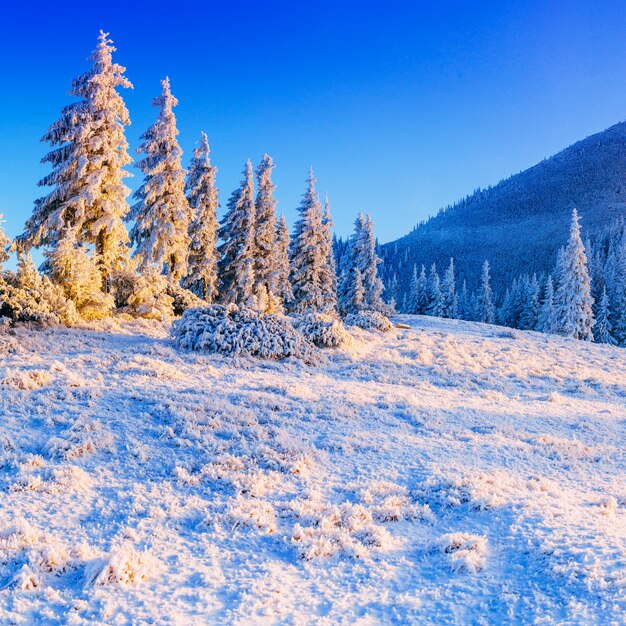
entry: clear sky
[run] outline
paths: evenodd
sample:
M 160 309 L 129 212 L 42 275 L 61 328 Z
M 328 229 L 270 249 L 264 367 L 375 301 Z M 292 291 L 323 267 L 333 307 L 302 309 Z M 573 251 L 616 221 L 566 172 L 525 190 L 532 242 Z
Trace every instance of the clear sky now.
M 250 157 L 256 165 L 265 151 L 274 157 L 279 210 L 293 221 L 309 165 L 313 165 L 321 195 L 329 193 L 338 234 L 349 234 L 357 210 L 372 214 L 381 242 L 401 236 L 441 206 L 529 166 L 585 136 L 626 118 L 626 1 L 485 1 L 275 1 L 207 0 L 203 2 L 28 1 L 2 0 L 0 7 L 0 61 L 3 81 L 0 102 L 0 209 L 5 215 L 7 234 L 16 236 L 41 191 L 35 183 L 48 170 L 38 163 L 47 147 L 38 140 L 66 103 L 70 80 L 87 69 L 86 58 L 94 47 L 99 28 L 109 31 L 118 49 L 115 59 L 124 66 L 136 89 L 123 92 L 133 122 L 127 133 L 133 152 L 140 134 L 155 118 L 150 99 L 160 91 L 159 80 L 168 74 L 179 103 L 177 114 L 186 164 L 201 130 L 208 132 L 223 206 L 240 179 L 245 160 Z M 128 184 L 137 187 L 140 173 Z

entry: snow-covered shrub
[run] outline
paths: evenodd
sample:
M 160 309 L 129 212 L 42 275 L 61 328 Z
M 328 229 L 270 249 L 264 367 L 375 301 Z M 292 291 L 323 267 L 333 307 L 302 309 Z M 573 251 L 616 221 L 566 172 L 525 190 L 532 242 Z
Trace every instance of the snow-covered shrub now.
M 371 512 L 360 504 L 355 505 L 347 502 L 333 508 L 316 518 L 312 526 L 295 525 L 292 542 L 297 548 L 301 557 L 306 560 L 343 555 L 355 558 L 367 558 L 372 551 L 384 551 L 393 547 L 394 541 L 390 533 L 382 526 L 374 522 Z
M 189 309 L 173 324 L 172 333 L 178 348 L 228 354 L 245 355 L 271 359 L 278 359 L 293 357 L 309 360 L 313 358 L 314 346 L 298 332 L 287 318 L 270 315 L 265 315 L 253 310 L 232 304 L 227 306 L 213 305 L 202 308 Z
M 307 339 L 319 347 L 337 347 L 351 342 L 352 338 L 345 328 L 343 322 L 339 319 L 327 314 L 313 312 L 309 312 L 295 319 L 294 325 L 304 336 Z
M 439 539 L 438 544 L 439 548 L 448 556 L 452 569 L 456 572 L 465 571 L 469 573 L 476 573 L 484 569 L 487 553 L 487 539 L 483 536 L 476 535 L 468 533 L 459 532 L 445 534 Z
M 207 305 L 207 302 L 203 300 L 192 292 L 192 291 L 177 284 L 169 282 L 167 289 L 167 294 L 172 298 L 174 315 L 179 316 L 183 314 L 187 309 L 194 308 L 203 307 Z
M 224 517 L 225 524 L 232 530 L 242 527 L 256 528 L 263 533 L 272 534 L 276 531 L 277 517 L 274 507 L 269 501 L 255 497 L 249 498 L 245 498 L 238 496 L 229 507 Z
M 61 287 L 67 299 L 73 301 L 81 318 L 87 321 L 102 319 L 109 316 L 114 306 L 114 298 L 109 294 L 104 292 L 102 288 L 102 276 L 94 258 L 87 251 L 84 246 L 77 244 L 72 236 L 62 238 L 54 249 L 46 254 L 50 278 L 53 283 Z
M 130 543 L 125 543 L 112 551 L 108 560 L 96 575 L 91 577 L 94 585 L 109 585 L 113 584 L 122 585 L 130 585 L 137 584 L 147 579 L 158 567 L 158 562 L 148 551 L 138 552 Z
M 133 316 L 151 319 L 166 319 L 172 317 L 174 313 L 174 300 L 168 292 L 170 286 L 166 277 L 155 267 L 151 266 L 138 273 L 130 271 L 121 271 L 114 274 L 112 278 L 112 290 L 115 295 L 116 306 L 121 310 Z
M 376 311 L 362 311 L 358 313 L 349 314 L 345 317 L 344 321 L 347 326 L 355 326 L 367 330 L 374 330 L 382 332 L 386 332 L 392 329 L 393 325 L 387 317 Z
M 78 320 L 78 315 L 75 304 L 67 298 L 60 287 L 52 283 L 48 277 L 39 275 L 31 261 L 26 265 L 18 266 L 17 273 L 6 272 L 0 278 L 0 316 L 10 319 L 14 322 L 33 322 L 43 326 L 62 324 L 68 326 L 76 324 Z

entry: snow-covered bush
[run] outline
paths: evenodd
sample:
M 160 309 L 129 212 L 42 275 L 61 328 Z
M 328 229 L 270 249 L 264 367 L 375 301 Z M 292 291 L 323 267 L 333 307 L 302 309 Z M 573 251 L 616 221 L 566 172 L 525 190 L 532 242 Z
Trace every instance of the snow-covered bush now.
M 207 306 L 207 302 L 203 300 L 190 290 L 179 285 L 169 282 L 167 289 L 167 294 L 173 299 L 173 310 L 175 316 L 180 316 L 188 309 Z
M 138 273 L 130 271 L 121 271 L 114 274 L 112 278 L 112 290 L 115 295 L 116 306 L 121 310 L 135 317 L 141 317 L 151 319 L 162 319 L 172 317 L 174 313 L 174 300 L 168 292 L 169 284 L 166 278 L 156 267 L 152 266 L 145 269 Z
M 173 336 L 179 348 L 229 354 L 246 355 L 272 359 L 295 357 L 310 360 L 314 353 L 314 346 L 297 331 L 287 318 L 270 315 L 264 315 L 254 310 L 232 305 L 215 305 L 187 310 L 179 321 L 174 322 L 172 329 Z
M 71 326 L 78 322 L 78 314 L 74 302 L 66 297 L 61 287 L 56 285 L 46 276 L 41 276 L 28 255 L 21 255 L 16 272 L 5 272 L 0 278 L 0 316 L 9 318 L 13 321 L 26 322 L 34 322 L 44 326 L 60 324 Z
M 304 336 L 307 339 L 319 347 L 337 347 L 351 342 L 352 338 L 345 328 L 343 322 L 339 319 L 330 315 L 316 312 L 309 312 L 295 319 L 294 325 Z
M 125 543 L 112 551 L 108 560 L 96 575 L 91 576 L 94 585 L 133 585 L 144 581 L 159 568 L 159 562 L 147 551 L 138 552 L 130 543 Z
M 345 317 L 344 321 L 347 326 L 355 326 L 367 330 L 374 330 L 382 332 L 386 332 L 392 329 L 393 325 L 389 319 L 378 311 L 363 311 L 358 313 L 349 314 Z
M 487 539 L 483 536 L 476 535 L 462 532 L 444 534 L 438 541 L 439 548 L 448 556 L 452 569 L 456 572 L 464 571 L 470 573 L 477 573 L 484 569 L 487 553 Z

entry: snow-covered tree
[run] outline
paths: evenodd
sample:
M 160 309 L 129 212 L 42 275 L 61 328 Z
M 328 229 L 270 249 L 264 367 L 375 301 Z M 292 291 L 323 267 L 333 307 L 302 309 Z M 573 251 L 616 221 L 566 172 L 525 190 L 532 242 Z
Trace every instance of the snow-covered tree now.
M 557 327 L 556 312 L 554 302 L 554 289 L 552 276 L 550 274 L 546 280 L 546 284 L 544 296 L 539 312 L 538 317 L 537 330 L 544 333 L 552 334 L 556 333 Z
M 300 216 L 295 225 L 291 243 L 290 267 L 291 271 L 291 281 L 294 296 L 292 306 L 295 313 L 302 313 L 308 309 L 323 311 L 328 303 L 327 295 L 323 290 L 323 283 L 328 270 L 328 257 L 326 243 L 326 236 L 327 230 L 324 225 L 322 207 L 315 189 L 315 180 L 311 169 L 307 182 L 307 189 L 300 204 L 298 211 Z
M 69 94 L 81 99 L 62 110 L 60 119 L 53 124 L 41 140 L 49 143 L 54 149 L 44 157 L 43 162 L 52 164 L 52 171 L 39 182 L 40 186 L 53 187 L 49 193 L 36 201 L 32 217 L 27 221 L 25 231 L 18 239 L 18 247 L 27 248 L 34 246 L 56 246 L 69 228 L 76 233 L 77 244 L 94 244 L 94 259 L 104 277 L 117 268 L 124 266 L 128 258 L 128 235 L 123 221 L 129 210 L 126 198 L 130 190 L 123 183 L 123 178 L 129 175 L 122 169 L 131 162 L 123 128 L 130 123 L 128 112 L 117 88 L 130 88 L 132 83 L 124 76 L 125 68 L 113 62 L 112 54 L 115 50 L 107 34 L 101 31 L 96 49 L 90 58 L 93 62 L 91 69 L 73 81 Z
M 472 314 L 468 292 L 466 279 L 465 281 L 464 279 L 462 285 L 458 299 L 457 314 L 458 319 L 467 320 L 472 320 Z
M 323 233 L 322 242 L 323 248 L 323 252 L 326 258 L 326 262 L 323 266 L 320 281 L 320 286 L 324 299 L 323 310 L 330 312 L 335 312 L 337 308 L 337 292 L 338 286 L 335 257 L 333 247 L 333 238 L 332 229 L 333 223 L 330 208 L 330 203 L 328 197 L 325 198 L 324 213 L 322 219 Z
M 580 235 L 580 226 L 577 212 L 574 208 L 572 215 L 572 221 L 569 242 L 560 258 L 558 271 L 559 275 L 555 298 L 559 334 L 583 340 L 593 340 L 592 330 L 594 323 L 592 307 L 591 287 L 589 274 L 587 268 L 587 259 Z
M 67 298 L 73 301 L 80 316 L 85 320 L 101 319 L 109 315 L 114 306 L 114 300 L 112 295 L 104 293 L 101 288 L 101 276 L 95 261 L 84 246 L 77 243 L 75 231 L 68 230 L 53 249 L 46 253 L 51 280 L 62 288 Z
M 540 305 L 539 296 L 539 285 L 536 274 L 533 274 L 532 279 L 527 282 L 524 289 L 525 295 L 523 309 L 520 318 L 520 328 L 526 330 L 536 330 L 538 322 Z
M 433 263 L 430 273 L 428 289 L 429 293 L 429 303 L 426 310 L 426 314 L 432 316 L 441 317 L 443 314 L 443 299 L 441 289 L 440 278 L 435 264 Z
M 450 263 L 445 273 L 441 286 L 442 307 L 441 316 L 447 318 L 457 318 L 457 311 L 458 301 L 456 293 L 456 284 L 454 263 L 454 259 L 450 258 Z
M 218 228 L 217 211 L 219 207 L 218 198 L 218 190 L 214 180 L 218 169 L 210 163 L 210 149 L 207 136 L 203 131 L 199 143 L 195 149 L 188 172 L 185 190 L 188 203 L 193 215 L 189 228 L 189 234 L 191 239 L 188 260 L 188 271 L 184 284 L 207 302 L 212 303 L 216 297 L 218 292 L 217 255 L 217 234 Z
M 495 313 L 492 291 L 490 284 L 490 267 L 488 261 L 484 261 L 481 277 L 481 282 L 476 301 L 476 320 L 481 322 L 490 324 L 494 323 Z
M 218 249 L 220 256 L 218 267 L 221 284 L 221 297 L 224 302 L 251 307 L 257 307 L 254 298 L 254 243 L 256 212 L 254 194 L 254 184 L 252 163 L 248 160 L 243 171 L 243 178 L 239 188 L 232 193 L 227 205 L 227 210 L 222 220 L 219 235 L 222 242 Z
M 281 216 L 277 221 L 276 256 L 276 273 L 274 289 L 276 294 L 280 299 L 284 306 L 288 306 L 293 299 L 293 293 L 290 281 L 290 265 L 289 261 L 290 239 L 288 226 L 285 217 Z
M 616 345 L 617 341 L 613 336 L 612 326 L 610 320 L 609 303 L 609 299 L 606 288 L 606 285 L 603 289 L 599 302 L 596 318 L 596 323 L 594 327 L 594 335 L 596 342 L 611 345 Z
M 275 186 L 272 181 L 271 177 L 274 164 L 271 157 L 266 153 L 257 169 L 257 186 L 256 207 L 254 231 L 254 284 L 253 291 L 257 307 L 262 312 L 273 313 L 282 308 L 282 304 L 276 292 L 276 285 L 278 274 L 276 206 L 274 195 Z
M 138 201 L 132 208 L 130 216 L 135 221 L 130 237 L 136 245 L 135 255 L 141 268 L 153 264 L 162 267 L 165 274 L 173 282 L 179 282 L 187 273 L 187 262 L 190 244 L 189 225 L 192 219 L 192 213 L 185 195 L 185 172 L 181 164 L 182 152 L 177 140 L 178 132 L 173 108 L 179 103 L 171 93 L 169 78 L 161 81 L 162 93 L 152 101 L 159 109 L 157 119 L 141 137 L 143 142 L 136 151 L 146 156 L 135 165 L 145 174 L 143 185 L 133 195 Z

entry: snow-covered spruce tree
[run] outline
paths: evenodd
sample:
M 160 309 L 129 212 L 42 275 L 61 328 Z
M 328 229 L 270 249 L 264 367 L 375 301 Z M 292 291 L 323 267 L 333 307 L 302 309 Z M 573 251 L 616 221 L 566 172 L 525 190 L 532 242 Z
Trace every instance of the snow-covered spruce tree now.
M 112 295 L 104 293 L 101 288 L 101 276 L 94 258 L 89 253 L 85 247 L 77 243 L 76 233 L 72 230 L 67 230 L 58 242 L 56 246 L 46 253 L 50 277 L 53 282 L 62 288 L 66 298 L 73 301 L 80 317 L 86 320 L 102 319 L 108 316 L 114 307 L 114 299 Z
M 284 306 L 288 307 L 293 298 L 293 294 L 290 281 L 290 266 L 289 261 L 290 239 L 288 226 L 285 217 L 281 216 L 277 222 L 276 255 L 276 273 L 274 289 L 276 294 L 280 299 Z
M 321 204 L 315 189 L 315 181 L 311 168 L 307 182 L 307 189 L 298 208 L 300 217 L 295 224 L 291 242 L 290 261 L 291 281 L 294 298 L 292 304 L 292 308 L 295 313 L 303 313 L 310 309 L 314 311 L 324 311 L 328 303 L 328 297 L 323 290 L 323 283 L 328 271 L 328 258 L 326 242 L 326 236 L 327 230 L 324 225 Z
M 458 300 L 457 313 L 458 319 L 467 320 L 472 320 L 472 315 L 466 280 L 463 280 L 462 286 L 460 292 Z
M 609 302 L 609 298 L 607 293 L 606 286 L 604 287 L 599 301 L 596 318 L 596 323 L 594 327 L 595 342 L 612 345 L 616 345 L 617 342 L 612 333 L 612 326 L 610 321 Z
M 587 268 L 587 259 L 580 235 L 580 226 L 577 212 L 574 208 L 572 215 L 572 221 L 569 241 L 560 260 L 559 279 L 555 296 L 555 301 L 557 316 L 558 333 L 573 338 L 592 341 L 594 320 L 592 308 L 593 302 L 589 274 Z
M 443 314 L 443 299 L 442 295 L 439 275 L 435 264 L 433 263 L 430 273 L 428 291 L 429 289 L 429 303 L 426 310 L 426 314 L 432 316 L 441 317 Z
M 543 301 L 540 307 L 538 317 L 537 330 L 544 333 L 552 334 L 556 333 L 557 326 L 556 321 L 556 312 L 554 302 L 554 289 L 552 277 L 550 274 L 547 279 L 546 284 Z
M 613 255 L 613 267 L 610 267 L 605 281 L 611 288 L 609 295 L 612 317 L 613 335 L 620 345 L 626 345 L 626 230 L 623 230 L 619 242 L 615 244 L 615 251 Z
M 390 280 L 386 287 L 385 301 L 393 312 L 397 311 L 399 285 L 398 284 L 397 274 L 394 272 L 392 275 Z
M 190 241 L 188 230 L 192 215 L 185 193 L 185 171 L 181 165 L 182 152 L 177 141 L 178 132 L 173 108 L 179 103 L 171 93 L 169 78 L 161 81 L 162 93 L 152 101 L 159 109 L 157 119 L 140 138 L 144 141 L 136 151 L 146 156 L 135 165 L 145 174 L 143 185 L 132 196 L 139 201 L 132 207 L 130 218 L 135 221 L 130 237 L 136 245 L 134 255 L 138 260 L 140 269 L 153 263 L 160 267 L 171 282 L 179 282 L 187 273 L 187 263 Z
M 419 291 L 419 275 L 416 263 L 413 266 L 413 271 L 409 288 L 409 300 L 410 304 L 408 313 L 417 314 L 419 313 L 418 301 Z
M 537 328 L 540 304 L 539 299 L 539 285 L 536 274 L 533 274 L 532 279 L 528 281 L 525 287 L 525 293 L 526 295 L 523 309 L 521 313 L 519 328 L 526 330 L 534 330 Z
M 218 198 L 218 190 L 215 183 L 217 168 L 210 163 L 210 150 L 207 135 L 202 131 L 200 141 L 194 152 L 188 172 L 185 189 L 187 200 L 193 216 L 189 227 L 190 243 L 187 275 L 185 279 L 185 285 L 208 303 L 212 303 L 217 296 L 218 286 L 217 261 L 217 234 L 218 228 L 217 211 L 219 207 Z
M 219 254 L 218 269 L 220 280 L 220 297 L 225 302 L 255 308 L 254 293 L 254 240 L 255 216 L 254 185 L 252 163 L 248 161 L 243 172 L 244 177 L 239 188 L 232 193 L 228 201 L 226 213 L 222 219 L 219 235 L 222 242 L 218 249 Z
M 18 238 L 18 247 L 56 246 L 68 228 L 75 232 L 79 244 L 94 244 L 94 261 L 105 278 L 113 271 L 125 265 L 128 258 L 128 235 L 123 221 L 129 209 L 126 199 L 130 191 L 123 183 L 123 178 L 129 175 L 122 169 L 131 162 L 123 128 L 130 123 L 128 112 L 117 88 L 132 88 L 131 82 L 124 76 L 125 68 L 112 62 L 112 54 L 115 50 L 107 34 L 101 31 L 97 47 L 90 58 L 93 62 L 92 68 L 72 82 L 70 94 L 81 99 L 62 110 L 60 119 L 53 124 L 41 140 L 49 143 L 53 149 L 43 158 L 43 162 L 52 164 L 52 172 L 39 181 L 39 185 L 53 188 L 47 195 L 37 200 L 32 215 L 26 224 L 25 232 Z
M 272 181 L 271 177 L 274 164 L 271 157 L 266 153 L 256 171 L 257 179 L 257 192 L 255 208 L 254 241 L 253 249 L 254 265 L 254 282 L 253 291 L 258 310 L 264 313 L 274 313 L 282 310 L 283 306 L 276 289 L 279 270 L 278 263 L 276 208 L 276 201 L 274 197 L 275 186 Z
M 320 281 L 320 285 L 324 300 L 323 309 L 330 313 L 336 313 L 337 309 L 337 292 L 338 286 L 335 257 L 333 247 L 333 237 L 332 228 L 333 224 L 328 196 L 325 197 L 324 212 L 322 218 L 323 234 L 322 238 L 323 252 L 326 258 L 326 262 L 322 265 L 322 271 Z
M 454 262 L 452 257 L 444 275 L 444 278 L 441 285 L 442 307 L 442 317 L 449 318 L 457 318 L 457 313 L 458 301 L 456 293 L 456 286 Z
M 481 282 L 476 301 L 476 320 L 480 322 L 492 324 L 494 323 L 495 313 L 492 291 L 490 284 L 490 267 L 488 261 L 485 260 L 482 271 Z

